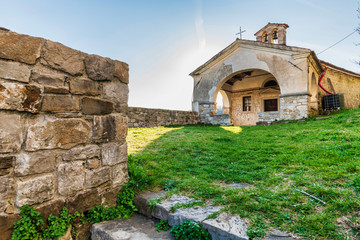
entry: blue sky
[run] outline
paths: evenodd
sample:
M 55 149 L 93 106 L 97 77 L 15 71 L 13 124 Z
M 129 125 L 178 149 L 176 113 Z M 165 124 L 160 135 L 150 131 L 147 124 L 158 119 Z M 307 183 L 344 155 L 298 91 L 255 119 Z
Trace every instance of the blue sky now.
M 269 22 L 287 23 L 290 27 L 287 32 L 287 45 L 303 47 L 319 52 L 351 33 L 358 25 L 360 21 L 357 16 L 358 0 L 271 0 L 120 0 L 116 1 L 74 0 L 70 1 L 36 0 L 0 0 L 1 8 L 0 25 L 16 32 L 42 37 L 60 42 L 75 49 L 127 62 L 130 66 L 130 87 L 129 106 L 190 110 L 193 81 L 189 73 L 235 40 L 240 25 L 246 31 L 243 35 L 244 39 L 255 40 L 254 33 Z M 360 47 L 355 44 L 360 42 L 360 35 L 356 33 L 344 41 L 318 56 L 321 59 L 356 72 L 360 72 L 360 67 L 353 62 L 360 59 Z

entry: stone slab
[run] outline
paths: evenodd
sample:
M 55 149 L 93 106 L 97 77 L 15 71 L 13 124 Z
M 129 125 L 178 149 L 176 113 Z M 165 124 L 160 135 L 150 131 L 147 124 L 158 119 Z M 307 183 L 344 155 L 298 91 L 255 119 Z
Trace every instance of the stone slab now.
M 26 65 L 15 62 L 10 62 L 0 61 L 0 78 L 28 83 L 29 82 L 30 74 L 30 68 Z
M 165 240 L 174 239 L 171 235 L 169 231 L 165 232 L 157 232 L 155 229 L 156 220 L 150 219 L 138 214 L 134 214 L 131 218 L 126 220 L 122 219 L 111 221 L 94 224 L 91 229 L 92 237 L 91 235 L 91 240 L 154 240 Z
M 171 226 L 177 225 L 182 223 L 183 221 L 188 220 L 196 222 L 201 222 L 203 221 L 210 215 L 221 210 L 222 207 L 218 206 L 207 205 L 209 206 L 201 207 L 197 206 L 189 208 L 177 209 L 172 213 L 169 214 L 168 223 Z
M 56 156 L 57 156 L 55 152 L 38 152 L 34 153 L 25 153 L 19 154 L 16 158 L 15 169 L 15 175 L 18 176 L 23 176 L 41 173 L 46 173 L 51 172 L 55 170 L 56 162 Z
M 202 222 L 203 227 L 207 229 L 212 236 L 212 240 L 248 240 L 249 238 L 246 233 L 247 231 L 247 224 L 240 217 L 236 215 L 232 215 L 225 213 L 221 213 L 217 218 L 213 219 L 208 219 Z
M 143 192 L 136 195 L 134 199 L 134 204 L 138 210 L 138 212 L 148 217 L 152 217 L 153 213 L 152 209 L 150 209 L 149 204 L 151 200 L 154 200 L 165 196 L 166 195 L 165 191 L 160 191 L 162 192 Z
M 156 204 L 156 208 L 155 208 L 153 216 L 156 218 L 166 220 L 170 219 L 169 218 L 170 209 L 176 205 L 179 204 L 187 204 L 193 202 L 197 201 L 196 200 L 188 197 L 174 194 L 168 199 L 166 199 L 160 203 Z
M 57 179 L 58 181 L 58 191 L 60 195 L 67 196 L 73 196 L 83 188 L 85 176 L 83 162 L 78 161 L 76 162 L 69 162 L 61 164 L 58 167 Z
M 97 55 L 87 55 L 84 60 L 87 75 L 88 75 L 90 79 L 101 81 L 102 80 L 112 80 L 115 69 L 114 63 L 111 59 L 102 57 Z
M 17 114 L 10 114 L 5 112 L 1 112 L 3 113 L 0 113 L 0 153 L 13 153 L 19 151 L 23 142 L 23 134 L 21 126 L 21 116 Z
M 83 160 L 95 158 L 100 158 L 100 147 L 97 145 L 89 145 L 87 146 L 74 148 L 67 152 L 62 155 L 63 160 L 66 161 L 79 160 Z

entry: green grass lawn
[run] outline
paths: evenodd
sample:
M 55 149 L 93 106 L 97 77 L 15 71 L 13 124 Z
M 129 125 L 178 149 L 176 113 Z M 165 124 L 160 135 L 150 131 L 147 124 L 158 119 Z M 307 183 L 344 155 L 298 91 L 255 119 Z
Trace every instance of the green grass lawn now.
M 218 205 L 224 205 L 224 211 L 234 213 L 248 220 L 251 225 L 248 235 L 262 237 L 264 232 L 274 228 L 291 232 L 307 239 L 355 239 L 360 230 L 360 189 L 360 109 L 339 112 L 330 116 L 328 120 L 302 122 L 267 126 L 239 127 L 203 126 L 199 125 L 129 129 L 128 141 L 129 147 L 129 162 L 143 167 L 152 180 L 150 188 L 168 190 L 185 194 Z M 230 183 L 239 183 L 248 184 L 246 188 L 232 189 L 225 185 Z M 324 204 L 299 192 L 304 191 L 322 200 Z

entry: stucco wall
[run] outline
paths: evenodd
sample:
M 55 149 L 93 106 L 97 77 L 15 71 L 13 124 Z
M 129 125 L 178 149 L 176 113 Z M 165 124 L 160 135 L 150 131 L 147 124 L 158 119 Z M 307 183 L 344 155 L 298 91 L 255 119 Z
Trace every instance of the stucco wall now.
M 355 76 L 350 74 L 347 74 L 341 71 L 332 68 L 328 68 L 326 73 L 321 83 L 325 88 L 331 92 L 338 93 L 343 93 L 345 102 L 345 108 L 351 109 L 360 107 L 360 77 Z M 320 102 L 322 97 L 326 94 L 322 89 L 318 88 L 319 92 L 319 96 Z
M 111 205 L 115 204 L 118 189 L 128 180 L 127 165 L 127 147 L 125 138 L 127 134 L 127 120 L 126 111 L 128 95 L 128 64 L 95 55 L 89 55 L 48 40 L 28 36 L 0 29 L 0 225 L 1 239 L 9 239 L 14 221 L 18 219 L 19 207 L 27 203 L 39 210 L 47 217 L 50 213 L 57 214 L 64 205 L 72 212 L 77 211 L 82 212 L 102 203 Z
M 182 125 L 197 124 L 199 121 L 199 114 L 195 112 L 189 111 L 168 110 L 162 109 L 155 109 L 135 107 L 129 107 L 128 109 L 129 127 L 133 128 L 136 127 L 152 127 L 159 126 L 178 125 Z

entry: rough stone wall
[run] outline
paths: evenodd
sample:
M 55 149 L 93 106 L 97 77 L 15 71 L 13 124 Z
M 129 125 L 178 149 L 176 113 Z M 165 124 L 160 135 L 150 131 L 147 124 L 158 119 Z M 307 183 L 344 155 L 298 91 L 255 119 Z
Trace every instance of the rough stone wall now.
M 310 100 L 308 95 L 296 95 L 294 96 L 280 96 L 280 119 L 283 120 L 291 120 L 296 119 L 307 118 L 308 116 L 308 103 Z
M 163 109 L 154 109 L 135 107 L 128 107 L 128 116 L 129 120 L 128 121 L 129 127 L 135 128 L 136 127 L 152 127 L 159 126 L 178 125 L 182 125 L 197 124 L 199 121 L 199 117 L 198 113 L 190 111 L 165 110 Z
M 271 122 L 277 120 L 279 120 L 279 112 L 277 111 L 273 111 L 269 112 L 259 112 L 258 115 L 258 121 L 261 122 Z
M 228 114 L 215 115 L 214 112 L 214 104 L 208 103 L 201 103 L 203 104 L 199 104 L 199 111 L 200 121 L 201 123 L 217 125 L 225 125 L 223 126 L 229 125 L 231 124 L 230 115 Z
M 5 30 L 0 30 L 0 225 L 1 239 L 10 239 L 13 222 L 18 219 L 19 207 L 25 204 L 31 205 L 47 216 L 51 213 L 57 214 L 64 205 L 71 211 L 86 211 L 99 204 L 115 205 L 117 190 L 128 180 L 127 165 L 127 147 L 125 138 L 127 134 L 127 118 L 126 113 L 128 94 L 128 64 L 95 55 L 89 55 L 52 41 L 20 34 Z

